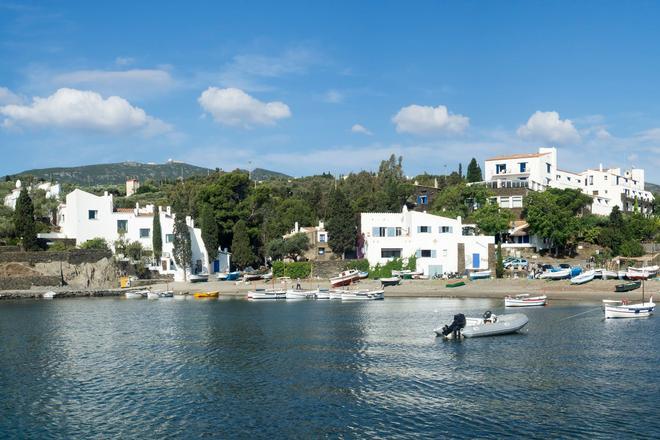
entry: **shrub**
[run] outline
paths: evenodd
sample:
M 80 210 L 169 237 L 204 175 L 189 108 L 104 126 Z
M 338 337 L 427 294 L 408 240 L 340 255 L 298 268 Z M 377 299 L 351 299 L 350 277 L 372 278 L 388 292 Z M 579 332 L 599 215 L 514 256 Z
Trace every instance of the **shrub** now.
M 109 250 L 109 246 L 104 238 L 97 237 L 92 239 L 88 240 L 80 245 L 81 250 L 82 249 L 90 249 L 105 250 Z
M 283 277 L 285 273 L 285 263 L 282 261 L 275 261 L 272 263 L 272 267 L 273 277 Z
M 638 257 L 644 255 L 645 252 L 643 247 L 638 241 L 630 240 L 625 242 L 620 246 L 619 250 L 620 255 L 627 257 Z
M 281 277 L 285 276 L 289 277 L 293 279 L 300 278 L 308 278 L 311 273 L 311 262 L 288 262 L 276 261 L 272 263 L 273 277 Z
M 48 248 L 47 250 L 56 252 L 59 251 L 66 251 L 71 249 L 72 247 L 67 245 L 66 242 L 62 241 L 54 241 Z
M 345 270 L 358 270 L 364 272 L 369 272 L 369 268 L 370 269 L 368 260 L 364 259 L 358 259 L 356 260 L 345 260 L 344 269 Z

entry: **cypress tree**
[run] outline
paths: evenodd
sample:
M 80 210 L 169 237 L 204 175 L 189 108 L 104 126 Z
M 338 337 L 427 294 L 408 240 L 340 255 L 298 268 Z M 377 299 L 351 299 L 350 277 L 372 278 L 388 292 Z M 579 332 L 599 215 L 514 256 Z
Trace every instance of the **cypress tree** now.
M 27 251 L 39 249 L 37 238 L 35 218 L 34 217 L 34 206 L 25 186 L 21 191 L 21 192 L 17 201 L 14 216 L 14 224 L 17 236 L 21 238 L 23 247 L 23 249 Z
M 501 242 L 498 242 L 497 246 L 496 257 L 496 278 L 503 278 L 504 274 L 504 267 L 501 248 Z
M 328 243 L 335 254 L 342 255 L 342 260 L 345 256 L 345 253 L 354 249 L 356 241 L 356 224 L 354 214 L 346 198 L 341 189 L 337 188 L 331 192 L 328 209 L 329 213 L 327 221 L 328 239 Z
M 482 171 L 475 158 L 472 158 L 468 166 L 466 177 L 468 182 L 479 182 L 483 180 L 482 175 Z
M 162 231 L 160 221 L 160 209 L 156 207 L 156 211 L 154 215 L 152 230 L 152 243 L 154 259 L 159 262 L 162 254 Z
M 173 254 L 176 262 L 184 271 L 184 280 L 187 280 L 186 270 L 192 267 L 192 254 L 190 233 L 185 220 L 185 215 L 175 215 L 174 228 L 174 233 Z
M 232 251 L 232 258 L 236 266 L 242 268 L 254 263 L 256 259 L 255 255 L 252 250 L 245 220 L 240 220 L 233 226 L 233 236 L 231 249 Z
M 219 237 L 220 233 L 217 221 L 210 206 L 207 205 L 202 208 L 201 217 L 201 223 L 202 239 L 208 252 L 209 262 L 213 261 L 217 256 L 217 252 L 219 245 Z

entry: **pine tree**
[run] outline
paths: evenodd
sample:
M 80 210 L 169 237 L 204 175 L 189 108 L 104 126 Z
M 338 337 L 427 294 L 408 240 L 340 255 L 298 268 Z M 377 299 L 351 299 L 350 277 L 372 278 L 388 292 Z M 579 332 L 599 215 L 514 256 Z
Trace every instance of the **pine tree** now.
M 184 280 L 187 280 L 186 270 L 192 267 L 192 256 L 191 239 L 189 229 L 186 223 L 185 217 L 182 213 L 181 215 L 175 215 L 174 228 L 174 234 L 173 253 L 176 263 L 184 270 Z
M 328 212 L 327 227 L 329 238 L 328 242 L 333 252 L 344 257 L 346 252 L 351 251 L 355 249 L 356 237 L 356 226 L 355 217 L 348 201 L 339 187 L 331 192 Z
M 496 278 L 503 278 L 504 274 L 504 266 L 503 262 L 501 246 L 501 242 L 498 242 L 497 246 L 496 255 Z
M 159 263 L 162 253 L 162 231 L 160 221 L 160 209 L 156 208 L 154 215 L 152 230 L 152 243 L 154 259 Z
M 202 239 L 208 252 L 209 262 L 214 260 L 217 256 L 217 252 L 219 245 L 219 236 L 220 234 L 218 226 L 211 207 L 207 205 L 202 208 L 201 217 L 201 223 Z
M 466 177 L 468 182 L 479 182 L 483 180 L 482 175 L 482 171 L 475 158 L 472 158 L 468 166 Z
M 233 236 L 231 249 L 232 251 L 232 258 L 237 267 L 244 268 L 252 264 L 257 260 L 252 250 L 245 220 L 240 220 L 233 226 Z
M 459 177 L 463 178 L 462 169 L 462 163 L 459 163 L 458 172 Z
M 27 251 L 39 249 L 37 238 L 35 218 L 34 217 L 34 206 L 25 186 L 22 190 L 16 203 L 16 208 L 14 214 L 14 224 L 17 236 L 21 238 L 22 240 L 23 249 Z

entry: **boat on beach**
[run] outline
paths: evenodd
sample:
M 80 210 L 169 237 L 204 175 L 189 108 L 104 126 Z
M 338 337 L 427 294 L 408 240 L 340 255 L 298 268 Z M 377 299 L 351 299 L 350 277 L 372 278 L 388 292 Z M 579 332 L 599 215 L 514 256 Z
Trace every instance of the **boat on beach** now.
M 547 303 L 547 295 L 535 296 L 532 297 L 528 294 L 520 294 L 518 295 L 505 297 L 505 307 L 528 307 L 545 306 Z
M 492 275 L 492 273 L 490 270 L 471 272 L 468 277 L 472 280 L 483 279 L 490 279 Z
M 369 274 L 369 272 L 365 271 L 360 271 L 359 274 L 359 279 L 364 279 L 368 278 Z
M 446 284 L 446 287 L 449 288 L 454 288 L 458 287 L 465 286 L 465 282 L 463 281 L 456 281 L 458 282 L 454 282 Z
M 287 291 L 282 289 L 256 289 L 256 290 L 248 292 L 247 298 L 251 300 L 265 300 L 286 299 Z
M 339 276 L 329 278 L 330 283 L 333 288 L 337 287 L 346 286 L 359 279 L 360 277 L 358 270 L 348 270 L 342 272 L 337 275 Z
M 351 301 L 374 300 L 384 300 L 384 290 L 377 290 L 373 291 L 365 290 L 359 290 L 357 291 L 349 291 L 342 293 L 341 297 L 342 301 Z
M 639 280 L 630 282 L 626 283 L 618 284 L 615 287 L 615 292 L 626 292 L 631 291 L 637 289 L 641 286 L 641 282 L 642 281 Z
M 645 280 L 653 277 L 657 275 L 660 266 L 655 265 L 653 266 L 647 266 L 638 268 L 634 267 L 628 267 L 626 273 L 626 277 L 630 280 Z
M 546 271 L 542 273 L 539 277 L 540 279 L 559 280 L 569 278 L 571 277 L 571 269 L 559 269 L 561 270 L 550 271 Z
M 521 313 L 508 314 L 497 316 L 488 311 L 480 318 L 465 317 L 463 314 L 454 315 L 454 321 L 450 324 L 434 330 L 437 336 L 440 336 L 446 339 L 459 339 L 463 337 L 468 338 L 503 335 L 517 332 L 525 326 L 528 322 L 527 316 Z
M 196 299 L 209 298 L 218 298 L 219 296 L 219 291 L 209 291 L 205 292 L 195 292 L 192 296 Z
M 401 278 L 397 276 L 392 276 L 394 277 L 384 278 L 380 278 L 381 286 L 384 287 L 395 286 L 399 284 L 401 280 Z
M 570 280 L 571 284 L 579 285 L 587 283 L 593 280 L 595 276 L 595 270 L 590 270 L 571 278 Z
M 147 294 L 147 299 L 159 299 L 159 292 L 153 291 L 148 291 Z
M 393 275 L 391 276 L 397 276 L 403 279 L 411 279 L 418 278 L 424 275 L 422 271 L 402 270 L 396 271 L 398 270 L 392 270 L 391 274 Z
M 42 296 L 42 298 L 47 299 L 53 299 L 59 295 L 56 292 L 52 291 L 47 291 L 49 292 L 45 292 Z
M 594 269 L 594 278 L 607 279 L 614 279 L 618 278 L 618 273 L 615 271 L 610 270 L 603 268 L 598 268 Z
M 203 282 L 209 281 L 208 280 L 208 274 L 191 274 L 189 277 L 188 281 L 192 283 Z

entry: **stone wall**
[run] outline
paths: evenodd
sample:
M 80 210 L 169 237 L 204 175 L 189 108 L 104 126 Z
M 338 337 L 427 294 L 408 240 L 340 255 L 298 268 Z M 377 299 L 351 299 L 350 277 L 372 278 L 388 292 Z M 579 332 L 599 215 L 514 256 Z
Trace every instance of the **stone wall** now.
M 5 246 L 0 246 L 0 253 L 7 252 L 18 252 L 22 249 L 18 246 L 14 246 L 9 245 Z
M 18 262 L 25 263 L 32 265 L 39 263 L 58 262 L 65 262 L 72 264 L 92 263 L 97 262 L 105 258 L 110 258 L 113 254 L 108 250 L 95 250 L 75 249 L 68 251 L 55 251 L 17 252 L 0 252 L 0 263 Z
M 61 285 L 61 280 L 59 276 L 23 276 L 19 277 L 0 277 L 0 290 L 29 290 L 33 286 L 48 286 L 53 287 Z
M 330 260 L 326 261 L 312 261 L 312 271 L 311 276 L 321 278 L 328 278 L 334 276 L 343 271 L 345 266 L 346 262 L 345 260 Z

